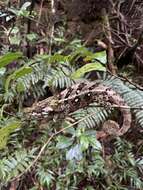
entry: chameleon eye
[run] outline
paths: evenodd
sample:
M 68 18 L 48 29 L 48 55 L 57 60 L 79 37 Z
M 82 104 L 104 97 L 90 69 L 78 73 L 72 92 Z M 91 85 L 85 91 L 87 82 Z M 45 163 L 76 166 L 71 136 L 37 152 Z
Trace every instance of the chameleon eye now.
M 91 93 L 88 93 L 87 96 L 90 97 L 91 95 Z
M 45 108 L 41 110 L 44 112 L 49 112 L 54 110 L 50 107 L 45 107 Z
M 78 102 L 80 100 L 77 98 L 73 101 Z
M 77 89 L 76 94 L 79 94 L 80 92 L 80 90 L 78 90 Z

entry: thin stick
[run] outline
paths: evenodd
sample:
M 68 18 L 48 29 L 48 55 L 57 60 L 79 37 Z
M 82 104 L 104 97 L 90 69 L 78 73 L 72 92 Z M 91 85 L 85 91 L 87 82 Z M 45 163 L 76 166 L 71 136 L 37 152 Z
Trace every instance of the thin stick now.
M 50 39 L 49 52 L 50 56 L 51 55 L 52 49 L 52 44 L 54 36 L 54 31 L 55 29 L 53 19 L 51 19 L 51 28 Z M 51 17 L 54 17 L 55 15 L 56 10 L 55 9 L 55 4 L 54 0 L 51 0 Z
M 110 24 L 108 15 L 105 8 L 104 10 L 103 8 L 102 12 L 104 20 L 104 24 L 103 27 L 104 25 L 104 30 L 108 41 L 108 45 L 107 49 L 108 53 L 108 67 L 110 71 L 114 74 L 116 74 L 116 70 L 113 64 L 114 62 L 114 52 L 112 46 L 114 43 L 112 37 Z M 106 27 L 106 31 L 105 29 Z
M 38 20 L 36 24 L 37 28 L 39 25 L 42 13 L 42 11 L 44 0 L 42 0 L 40 5 L 40 9 L 38 17 Z
M 108 70 L 107 72 L 111 75 L 123 81 L 125 81 L 131 84 L 136 88 L 142 91 L 143 91 L 143 87 L 138 85 L 138 84 L 135 83 L 131 81 L 126 77 L 121 75 L 121 74 L 118 76 L 112 73 Z

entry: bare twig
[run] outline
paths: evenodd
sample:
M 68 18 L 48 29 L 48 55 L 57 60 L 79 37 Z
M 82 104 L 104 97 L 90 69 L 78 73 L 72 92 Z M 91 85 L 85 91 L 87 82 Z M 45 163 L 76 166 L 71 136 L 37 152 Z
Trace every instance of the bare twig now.
M 55 29 L 53 19 L 52 19 L 51 20 L 51 26 L 50 39 L 49 49 L 49 53 L 50 55 L 52 50 L 51 47 L 52 49 L 52 44 L 54 35 L 54 31 Z M 55 16 L 56 9 L 55 8 L 55 4 L 54 0 L 51 0 L 51 18 L 55 17 L 53 16 Z
M 108 49 L 107 47 L 108 55 L 107 53 L 108 57 L 108 66 L 110 71 L 114 74 L 116 73 L 116 70 L 113 64 L 114 62 L 114 52 L 112 46 L 114 43 L 112 37 L 111 31 L 110 24 L 108 16 L 108 14 L 107 14 L 105 9 L 103 9 L 104 26 L 104 30 L 108 41 Z M 105 29 L 106 26 L 106 31 Z
M 41 19 L 42 11 L 44 0 L 42 0 L 40 5 L 40 9 L 38 17 L 38 20 L 36 24 L 36 25 L 38 29 L 39 24 Z
M 140 90 L 143 90 L 143 87 L 142 87 L 139 85 L 131 81 L 126 77 L 122 75 L 118 75 L 120 76 L 112 74 L 108 69 L 108 73 L 117 78 L 118 78 L 123 81 L 127 82 L 131 84 L 135 87 Z M 138 109 L 137 107 L 136 109 Z M 139 107 L 139 109 L 140 109 L 140 108 Z

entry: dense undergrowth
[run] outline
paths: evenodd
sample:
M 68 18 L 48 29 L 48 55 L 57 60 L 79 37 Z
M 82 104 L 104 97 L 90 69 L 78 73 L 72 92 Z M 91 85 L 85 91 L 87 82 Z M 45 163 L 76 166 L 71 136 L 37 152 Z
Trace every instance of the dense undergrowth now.
M 53 39 L 52 53 L 37 54 L 28 59 L 21 50 L 19 43 L 15 50 L 11 51 L 10 47 L 3 46 L 1 50 L 0 65 L 0 169 L 0 189 L 4 190 L 12 188 L 22 190 L 43 190 L 47 189 L 52 190 L 72 190 L 76 189 L 93 190 L 128 190 L 130 189 L 139 190 L 143 189 L 143 129 L 143 112 L 142 108 L 143 104 L 143 91 L 127 81 L 117 76 L 113 75 L 107 71 L 107 64 L 106 51 L 102 51 L 97 53 L 84 46 L 80 40 L 75 39 L 70 42 L 66 42 L 62 32 L 63 28 L 58 27 L 57 36 Z M 132 117 L 132 125 L 129 131 L 124 135 L 120 137 L 111 137 L 101 140 L 97 140 L 96 135 L 97 130 L 100 130 L 104 122 L 110 118 L 122 122 L 120 115 L 113 108 L 109 109 L 102 107 L 97 107 L 98 105 L 94 103 L 86 108 L 78 110 L 70 114 L 62 121 L 55 118 L 47 122 L 40 123 L 35 119 L 31 120 L 27 120 L 23 110 L 38 101 L 42 100 L 58 93 L 71 85 L 84 80 L 94 81 L 110 87 L 122 96 L 122 97 L 131 109 Z M 25 9 L 29 5 L 25 5 L 19 12 L 15 12 L 17 20 L 14 27 L 9 35 L 11 45 L 20 42 L 15 38 L 17 34 L 21 35 L 21 31 L 16 30 L 19 26 L 19 19 L 26 18 L 28 13 Z M 31 33 L 27 37 L 31 43 L 36 44 L 37 33 Z

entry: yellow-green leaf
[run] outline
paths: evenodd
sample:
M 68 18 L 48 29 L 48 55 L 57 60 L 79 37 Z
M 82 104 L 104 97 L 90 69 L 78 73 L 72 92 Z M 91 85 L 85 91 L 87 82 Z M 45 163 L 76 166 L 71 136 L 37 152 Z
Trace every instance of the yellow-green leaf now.
M 32 72 L 32 68 L 30 67 L 23 67 L 17 70 L 13 73 L 14 75 L 14 79 L 17 79 L 26 75 L 27 74 L 31 73 Z
M 86 61 L 95 60 L 95 59 L 104 64 L 106 64 L 107 60 L 107 58 L 106 51 L 102 51 L 100 52 L 94 53 L 90 55 L 90 54 L 85 57 L 84 60 Z
M 0 57 L 0 68 L 5 66 L 9 64 L 14 61 L 15 61 L 19 58 L 22 57 L 22 53 L 20 52 L 17 52 L 13 53 L 8 53 Z
M 28 67 L 23 67 L 17 70 L 9 76 L 8 77 L 6 80 L 5 85 L 5 91 L 8 92 L 10 82 L 12 81 L 10 80 L 15 80 L 26 75 L 27 74 L 31 73 L 32 72 L 32 68 L 27 66 Z
M 24 92 L 25 91 L 25 87 L 23 83 L 20 81 L 18 82 L 16 88 L 18 93 L 19 92 L 20 94 L 20 92 Z
M 97 62 L 93 62 L 95 63 L 90 63 L 85 65 L 77 70 L 73 73 L 72 73 L 71 77 L 72 79 L 76 79 L 81 77 L 86 73 L 94 70 L 101 71 L 106 71 L 106 68 L 101 64 Z
M 0 150 L 4 148 L 5 148 L 5 147 L 7 143 L 7 139 L 8 141 L 9 136 L 13 131 L 14 133 L 14 130 L 21 127 L 21 122 L 17 120 L 12 120 L 14 121 L 7 122 L 9 123 L 5 126 L 1 128 L 0 129 Z

